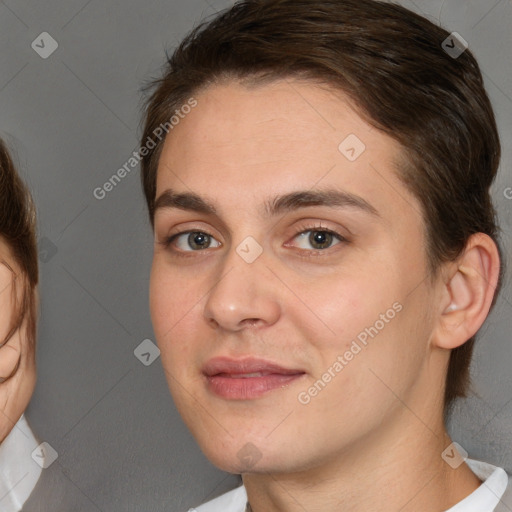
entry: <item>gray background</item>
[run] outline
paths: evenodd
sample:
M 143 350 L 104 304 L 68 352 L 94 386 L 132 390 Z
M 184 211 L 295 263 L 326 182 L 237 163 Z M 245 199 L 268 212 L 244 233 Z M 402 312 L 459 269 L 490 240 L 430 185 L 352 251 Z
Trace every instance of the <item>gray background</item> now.
M 152 237 L 140 188 L 138 167 L 101 201 L 92 196 L 94 188 L 102 186 L 129 158 L 137 146 L 140 129 L 141 86 L 150 78 L 158 76 L 166 54 L 202 18 L 230 5 L 228 0 L 145 1 L 94 0 L 46 1 L 4 0 L 0 2 L 0 134 L 15 149 L 22 173 L 31 187 L 38 206 L 41 271 L 41 316 L 38 345 L 38 386 L 26 416 L 40 439 L 49 442 L 60 455 L 55 463 L 70 485 L 86 496 L 90 511 L 183 511 L 238 485 L 238 477 L 220 472 L 205 459 L 181 421 L 171 401 L 159 359 L 145 367 L 134 355 L 134 349 L 146 338 L 154 340 L 148 310 L 148 282 L 152 251 Z M 401 3 L 465 37 L 480 63 L 497 116 L 504 149 L 500 176 L 493 190 L 500 216 L 508 262 L 511 254 L 512 199 L 506 199 L 507 187 L 512 187 L 511 159 L 512 101 L 512 3 L 508 0 L 405 1 Z M 474 458 L 481 458 L 512 471 L 512 295 L 510 272 L 497 307 L 486 323 L 477 348 L 473 369 L 475 396 L 459 403 L 450 421 L 451 434 Z M 58 50 L 43 60 L 30 45 L 45 30 L 58 42 Z

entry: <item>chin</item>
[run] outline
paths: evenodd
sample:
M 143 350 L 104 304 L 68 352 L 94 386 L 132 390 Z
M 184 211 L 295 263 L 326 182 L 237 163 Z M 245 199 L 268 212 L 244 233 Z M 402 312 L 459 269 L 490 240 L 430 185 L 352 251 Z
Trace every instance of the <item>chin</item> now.
M 256 459 L 243 461 L 238 458 L 236 454 L 219 454 L 221 453 L 209 454 L 204 452 L 210 462 L 219 469 L 225 472 L 233 474 L 254 473 L 266 473 L 274 471 L 277 469 L 266 463 L 263 465 L 261 460 Z
M 293 468 L 293 461 L 288 459 L 293 458 L 293 454 L 289 454 L 270 443 L 268 439 L 252 439 L 248 435 L 231 437 L 227 434 L 222 440 L 217 438 L 197 439 L 199 446 L 204 454 L 212 464 L 223 471 L 234 474 L 251 473 L 286 472 Z

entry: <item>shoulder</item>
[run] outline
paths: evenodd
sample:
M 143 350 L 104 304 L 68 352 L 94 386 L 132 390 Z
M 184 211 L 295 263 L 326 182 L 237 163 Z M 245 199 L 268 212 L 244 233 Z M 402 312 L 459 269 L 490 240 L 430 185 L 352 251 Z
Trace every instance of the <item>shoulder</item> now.
M 247 495 L 243 485 L 218 497 L 196 508 L 189 509 L 189 512 L 244 512 L 247 499 Z
M 508 484 L 503 495 L 502 495 L 498 504 L 494 512 L 510 512 L 512 509 L 512 477 L 508 474 Z
M 467 459 L 466 462 L 473 472 L 482 481 L 482 485 L 469 496 L 450 510 L 454 512 L 460 512 L 468 510 L 491 510 L 494 512 L 510 512 L 512 509 L 512 481 L 510 477 L 504 469 L 489 463 L 483 461 L 472 459 Z

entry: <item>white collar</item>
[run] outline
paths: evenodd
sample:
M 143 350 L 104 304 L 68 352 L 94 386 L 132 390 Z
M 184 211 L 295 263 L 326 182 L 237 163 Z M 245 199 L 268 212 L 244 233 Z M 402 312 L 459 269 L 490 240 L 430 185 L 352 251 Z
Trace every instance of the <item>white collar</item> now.
M 508 484 L 508 475 L 503 469 L 482 461 L 467 459 L 466 462 L 475 475 L 483 482 L 476 490 L 464 499 L 445 512 L 469 512 L 478 510 L 480 512 L 490 512 L 494 511 L 504 494 Z
M 0 446 L 0 511 L 5 512 L 18 512 L 32 492 L 40 476 L 42 469 L 32 458 L 32 452 L 39 445 L 23 414 Z

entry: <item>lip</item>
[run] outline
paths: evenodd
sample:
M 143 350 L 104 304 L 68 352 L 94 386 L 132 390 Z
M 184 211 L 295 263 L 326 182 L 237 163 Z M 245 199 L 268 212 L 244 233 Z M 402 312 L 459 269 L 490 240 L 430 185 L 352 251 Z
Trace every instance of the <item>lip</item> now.
M 238 400 L 245 400 L 258 398 L 273 390 L 282 388 L 305 375 L 305 370 L 297 368 L 287 368 L 267 360 L 255 358 L 234 359 L 226 357 L 218 357 L 210 360 L 203 366 L 202 371 L 206 379 L 208 389 L 215 394 L 225 399 Z

